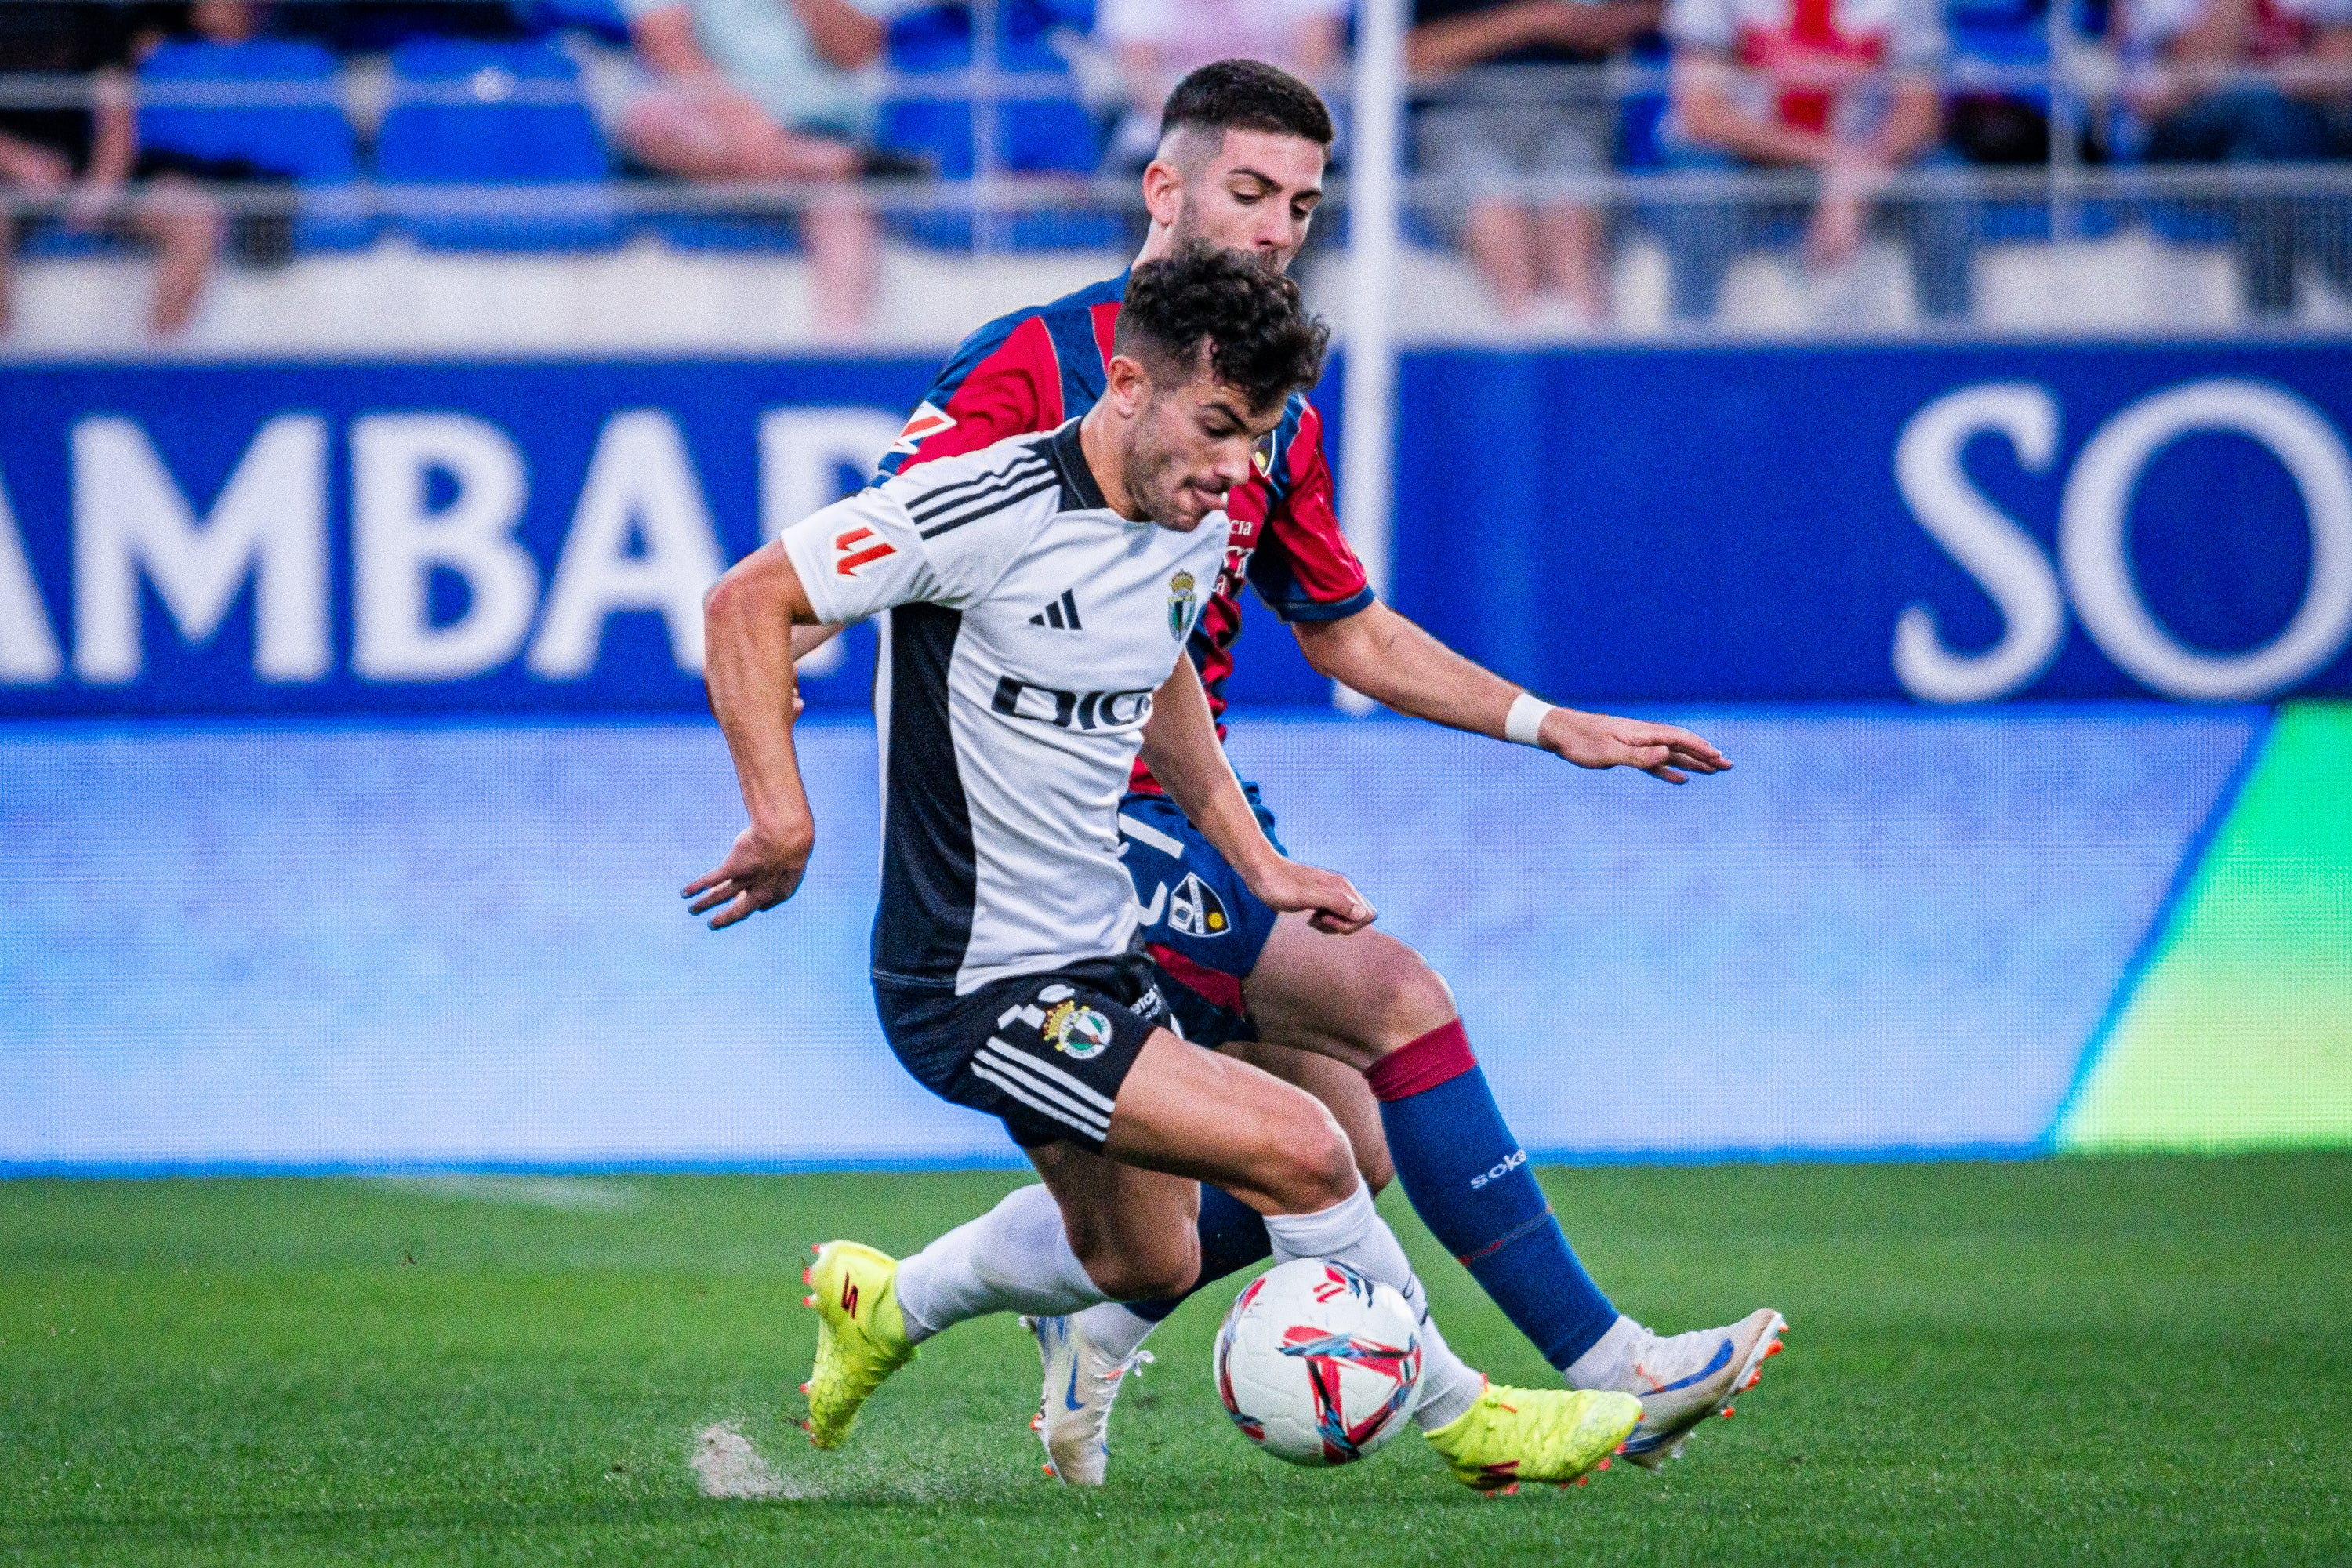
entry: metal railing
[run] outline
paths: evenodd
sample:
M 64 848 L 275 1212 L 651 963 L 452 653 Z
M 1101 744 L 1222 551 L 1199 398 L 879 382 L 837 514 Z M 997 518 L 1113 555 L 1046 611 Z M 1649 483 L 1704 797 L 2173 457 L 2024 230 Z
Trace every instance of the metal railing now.
M 2352 317 L 2352 163 L 2171 167 L 2085 161 L 2085 132 L 2111 132 L 2127 101 L 2157 84 L 2158 68 L 2083 41 L 2053 13 L 2046 64 L 1953 59 L 1938 77 L 1945 94 L 2000 93 L 2030 101 L 2050 125 L 2047 161 L 2018 166 L 1913 166 L 1851 193 L 1865 211 L 1863 255 L 1808 258 L 1822 183 L 1807 171 L 1652 169 L 1483 184 L 1477 199 L 1591 209 L 1601 216 L 1613 298 L 1596 320 L 1504 319 L 1459 253 L 1469 195 L 1408 168 L 1402 187 L 1410 264 L 1444 287 L 1406 286 L 1398 325 L 1411 338 L 1748 331 L 1810 335 L 2031 331 L 2338 330 Z M 271 263 L 307 250 L 346 251 L 404 231 L 439 249 L 546 250 L 590 253 L 643 237 L 724 253 L 792 250 L 797 220 L 814 204 L 861 203 L 901 248 L 940 254 L 1129 250 L 1142 236 L 1139 194 L 1129 173 L 1045 174 L 1009 167 L 995 111 L 1009 102 L 1073 94 L 1073 77 L 1006 68 L 993 0 L 978 0 L 969 68 L 877 76 L 880 99 L 973 103 L 973 164 L 971 178 L 708 185 L 635 177 L 557 184 L 194 183 L 230 226 L 244 260 Z M 381 69 L 304 83 L 144 81 L 134 89 L 142 110 L 329 106 L 367 127 L 392 103 L 593 104 L 596 84 L 487 73 L 457 81 L 385 83 Z M 1475 79 L 1481 98 L 1600 101 L 1654 112 L 1673 85 L 1670 67 L 1618 60 L 1599 67 L 1490 69 Z M 41 252 L 82 248 L 61 237 L 94 216 L 69 194 L 0 186 L 0 206 Z M 2352 92 L 2347 68 L 2302 63 L 2269 69 L 2164 70 L 2198 91 L 2252 87 Z M 89 100 L 89 79 L 0 76 L 0 108 L 67 108 Z M 1349 146 L 1343 141 L 1322 230 L 1345 229 Z M 96 229 L 126 237 L 136 192 L 121 195 Z M 1466 79 L 1412 83 L 1413 98 L 1461 93 Z M 1850 275 L 1860 266 L 1874 306 L 1855 310 Z M 1867 89 L 1873 78 L 1837 71 L 1820 85 Z M 1327 241 L 1302 262 L 1310 276 L 1333 255 Z M 1326 86 L 1345 120 L 1344 83 Z

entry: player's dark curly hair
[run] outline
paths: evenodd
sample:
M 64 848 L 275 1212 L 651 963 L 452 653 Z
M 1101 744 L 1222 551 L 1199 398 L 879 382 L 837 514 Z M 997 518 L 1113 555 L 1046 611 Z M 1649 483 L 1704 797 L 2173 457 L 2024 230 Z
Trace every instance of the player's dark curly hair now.
M 1194 244 L 1165 258 L 1138 265 L 1130 276 L 1114 334 L 1114 351 L 1138 360 L 1163 384 L 1181 384 L 1199 365 L 1205 341 L 1209 368 L 1218 380 L 1242 392 L 1255 411 L 1262 411 L 1319 380 L 1329 337 L 1328 325 L 1306 310 L 1297 284 L 1280 271 L 1242 253 Z
M 1160 131 L 1162 138 L 1179 129 L 1212 131 L 1244 130 L 1294 136 L 1315 142 L 1328 151 L 1336 134 L 1329 111 L 1318 95 L 1305 83 L 1271 64 L 1246 58 L 1228 58 L 1202 66 L 1182 78 L 1166 100 Z

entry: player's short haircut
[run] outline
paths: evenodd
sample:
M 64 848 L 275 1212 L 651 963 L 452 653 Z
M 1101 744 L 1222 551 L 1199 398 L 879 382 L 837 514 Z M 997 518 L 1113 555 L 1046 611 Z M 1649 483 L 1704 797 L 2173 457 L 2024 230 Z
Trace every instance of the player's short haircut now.
M 1138 361 L 1163 385 L 1181 384 L 1203 365 L 1220 381 L 1242 392 L 1257 413 L 1318 381 L 1330 335 L 1324 321 L 1306 311 L 1298 286 L 1283 272 L 1246 254 L 1195 244 L 1167 258 L 1136 266 L 1130 276 L 1115 330 L 1113 351 Z
M 1336 134 L 1328 110 L 1312 88 L 1273 65 L 1254 59 L 1229 58 L 1201 66 L 1180 80 L 1166 100 L 1160 130 L 1161 140 L 1181 130 L 1195 130 L 1218 133 L 1237 129 L 1298 137 L 1328 150 Z

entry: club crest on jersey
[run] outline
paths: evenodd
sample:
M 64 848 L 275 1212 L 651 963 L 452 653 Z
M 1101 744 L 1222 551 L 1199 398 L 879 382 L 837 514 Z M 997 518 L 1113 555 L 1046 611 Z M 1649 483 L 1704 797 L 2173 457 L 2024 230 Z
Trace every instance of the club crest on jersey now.
M 1169 622 L 1171 637 L 1181 642 L 1188 634 L 1199 604 L 1196 580 L 1190 572 L 1181 570 L 1170 578 Z
M 1195 937 L 1216 937 L 1230 930 L 1230 917 L 1217 894 L 1195 874 L 1188 874 L 1170 895 L 1167 912 L 1168 927 L 1178 934 Z
M 1270 431 L 1255 441 L 1252 449 L 1253 465 L 1262 477 L 1270 477 L 1274 458 L 1275 434 Z
M 896 547 L 870 527 L 859 525 L 837 533 L 832 541 L 837 575 L 853 578 L 866 565 L 897 553 Z
M 921 442 L 955 426 L 958 422 L 927 400 L 915 410 L 889 450 L 899 455 L 915 455 Z
M 1047 1014 L 1041 1034 L 1057 1049 L 1081 1061 L 1097 1057 L 1112 1043 L 1113 1034 L 1111 1022 L 1099 1012 L 1069 999 L 1056 1004 Z

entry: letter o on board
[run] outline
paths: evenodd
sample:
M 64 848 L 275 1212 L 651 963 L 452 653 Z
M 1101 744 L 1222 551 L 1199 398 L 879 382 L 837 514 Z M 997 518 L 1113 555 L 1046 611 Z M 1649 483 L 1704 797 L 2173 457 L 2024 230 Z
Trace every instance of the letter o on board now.
M 2209 701 L 2259 700 L 2293 685 L 2327 664 L 2352 633 L 2352 458 L 2329 422 L 2308 404 L 2274 386 L 2245 380 L 2214 379 L 2183 384 L 2133 404 L 2102 426 L 2078 457 L 2065 487 L 2061 513 L 2060 562 L 2074 610 L 2102 649 L 2121 668 L 2151 688 L 2177 698 Z M 2305 510 L 2312 544 L 2311 574 L 2303 601 L 2287 626 L 2269 643 L 2237 654 L 2210 654 L 2182 645 L 2151 616 L 2134 580 L 2127 548 L 2129 510 L 2138 480 L 2156 454 L 2178 437 L 2199 429 L 2239 433 L 2263 444 L 2289 471 Z

